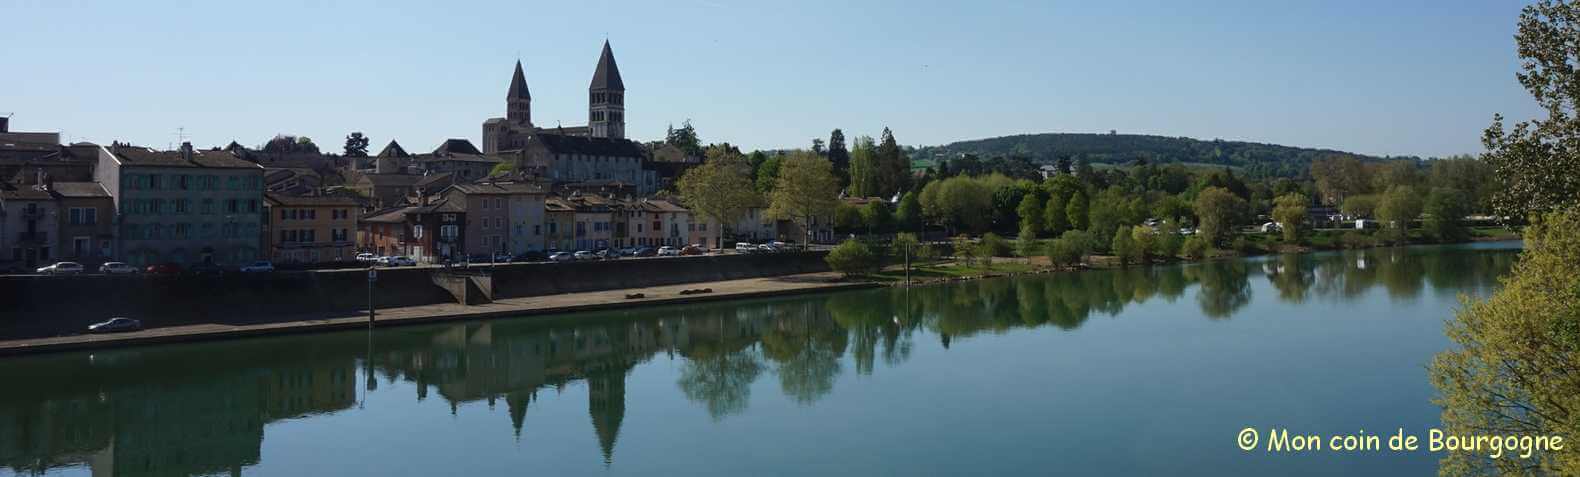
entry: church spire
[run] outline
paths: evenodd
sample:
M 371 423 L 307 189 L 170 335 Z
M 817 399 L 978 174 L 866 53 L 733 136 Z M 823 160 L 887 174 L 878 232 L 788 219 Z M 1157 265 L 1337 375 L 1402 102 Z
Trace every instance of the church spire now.
M 589 89 L 599 90 L 624 91 L 623 83 L 608 40 L 606 39 Z
M 513 75 L 509 89 L 507 93 L 507 100 L 525 99 L 530 100 L 531 96 L 525 78 L 522 64 L 519 59 L 516 63 Z

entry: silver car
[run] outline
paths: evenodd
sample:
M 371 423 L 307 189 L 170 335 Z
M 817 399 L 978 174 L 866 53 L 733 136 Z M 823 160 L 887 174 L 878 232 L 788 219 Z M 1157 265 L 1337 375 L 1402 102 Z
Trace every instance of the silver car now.
M 73 275 L 82 273 L 84 268 L 80 263 L 72 262 L 59 262 L 54 264 L 36 269 L 37 273 L 51 275 Z

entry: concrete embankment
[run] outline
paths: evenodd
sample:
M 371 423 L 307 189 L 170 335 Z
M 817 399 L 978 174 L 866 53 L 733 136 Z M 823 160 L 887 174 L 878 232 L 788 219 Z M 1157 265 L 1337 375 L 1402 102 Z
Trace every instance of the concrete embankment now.
M 0 277 L 0 339 L 6 340 L 80 334 L 88 324 L 117 316 L 137 318 L 150 328 L 203 324 L 252 325 L 297 320 L 304 316 L 345 316 L 367 309 L 368 285 L 364 269 L 332 271 L 286 272 L 259 275 L 231 274 L 221 277 L 118 277 L 96 276 L 56 277 L 20 276 Z M 828 270 L 822 252 L 753 255 L 730 255 L 560 263 L 512 264 L 478 267 L 490 276 L 492 300 L 594 291 L 625 289 L 820 272 Z M 380 269 L 372 292 L 375 308 L 386 309 L 452 303 L 458 299 L 433 279 L 434 268 Z

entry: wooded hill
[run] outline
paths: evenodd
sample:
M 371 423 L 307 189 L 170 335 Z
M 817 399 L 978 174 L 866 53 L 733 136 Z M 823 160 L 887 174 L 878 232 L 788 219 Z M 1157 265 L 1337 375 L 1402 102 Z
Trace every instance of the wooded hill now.
M 1025 157 L 1039 163 L 1055 163 L 1059 158 L 1084 159 L 1091 164 L 1130 164 L 1139 159 L 1158 164 L 1177 163 L 1232 166 L 1252 177 L 1299 176 L 1306 174 L 1312 161 L 1333 155 L 1348 155 L 1364 161 L 1381 160 L 1385 158 L 1333 150 L 1306 148 L 1238 141 L 1200 140 L 1190 138 L 1127 134 L 1044 133 L 998 137 L 957 142 L 939 146 L 919 147 L 909 156 L 914 160 L 932 163 L 939 159 L 952 159 L 964 154 L 973 154 L 984 160 L 996 157 Z

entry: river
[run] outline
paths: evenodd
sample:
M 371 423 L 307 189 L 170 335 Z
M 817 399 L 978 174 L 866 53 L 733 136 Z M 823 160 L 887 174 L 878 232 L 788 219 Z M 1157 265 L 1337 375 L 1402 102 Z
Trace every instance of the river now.
M 1462 295 L 1486 296 L 1516 260 L 1518 242 L 1235 259 L 1196 264 L 993 279 L 905 289 L 883 289 L 606 312 L 46 355 L 0 359 L 0 475 L 428 475 L 743 474 L 1424 475 L 1436 472 L 1436 453 L 1387 451 L 1274 453 L 1240 450 L 1235 437 L 1245 427 L 1324 435 L 1423 435 L 1439 422 L 1425 368 L 1435 353 L 1450 346 L 1442 331 Z

